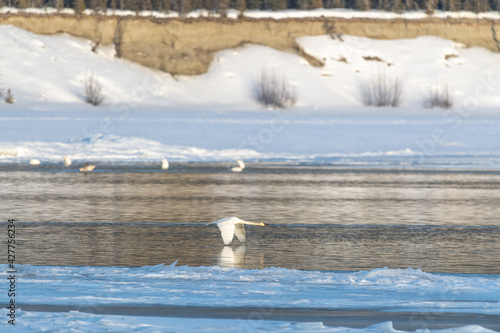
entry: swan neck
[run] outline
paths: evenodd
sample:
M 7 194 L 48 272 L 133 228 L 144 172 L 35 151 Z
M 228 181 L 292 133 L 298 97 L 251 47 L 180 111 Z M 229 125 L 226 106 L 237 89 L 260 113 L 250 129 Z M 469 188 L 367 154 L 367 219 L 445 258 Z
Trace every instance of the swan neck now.
M 257 225 L 261 226 L 264 224 L 261 222 L 257 222 L 259 223 L 254 222 L 244 221 L 241 223 L 249 225 Z

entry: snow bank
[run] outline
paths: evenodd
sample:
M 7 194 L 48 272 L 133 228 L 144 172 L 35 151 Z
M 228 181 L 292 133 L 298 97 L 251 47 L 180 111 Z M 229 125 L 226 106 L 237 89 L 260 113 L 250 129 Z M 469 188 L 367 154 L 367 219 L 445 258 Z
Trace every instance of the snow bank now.
M 217 53 L 209 73 L 194 77 L 174 77 L 115 57 L 113 49 L 101 48 L 92 53 L 92 42 L 64 35 L 38 36 L 11 26 L 0 26 L 0 49 L 9 49 L 0 58 L 0 88 L 12 90 L 15 104 L 0 103 L 0 161 L 24 163 L 32 158 L 42 159 L 42 163 L 58 163 L 67 154 L 73 159 L 121 162 L 151 162 L 166 157 L 175 161 L 227 161 L 236 159 L 323 162 L 356 165 L 360 164 L 394 166 L 436 165 L 481 168 L 499 168 L 500 144 L 496 138 L 499 119 L 497 107 L 500 103 L 498 54 L 479 48 L 464 49 L 461 45 L 436 37 L 386 41 L 349 36 L 333 39 L 329 36 L 303 37 L 297 40 L 307 52 L 324 61 L 324 68 L 314 68 L 299 56 L 261 46 L 247 46 Z M 255 81 L 262 68 L 280 71 L 297 91 L 298 105 L 285 111 L 264 109 L 252 98 Z M 363 107 L 359 86 L 381 72 L 399 78 L 403 85 L 404 99 L 401 108 Z M 422 96 L 440 82 L 449 83 L 455 104 L 453 110 L 422 109 Z M 85 76 L 91 73 L 102 83 L 106 100 L 99 108 L 85 104 L 83 93 Z
M 436 37 L 421 37 L 413 39 L 388 41 L 349 36 L 333 39 L 328 36 L 302 37 L 298 39 L 299 45 L 307 52 L 326 63 L 323 68 L 314 68 L 299 56 L 260 46 L 250 46 L 218 52 L 209 72 L 195 77 L 173 77 L 165 73 L 151 70 L 125 60 L 115 58 L 113 49 L 101 46 L 96 53 L 92 51 L 93 44 L 89 41 L 64 35 L 50 36 L 36 35 L 11 26 L 0 26 L 0 49 L 9 49 L 1 58 L 1 88 L 11 88 L 16 102 L 12 105 L 0 105 L 0 110 L 71 110 L 75 108 L 85 108 L 83 92 L 85 75 L 92 73 L 102 85 L 106 98 L 104 108 L 120 111 L 124 109 L 145 109 L 156 107 L 166 110 L 181 109 L 189 106 L 207 110 L 219 109 L 230 110 L 255 110 L 260 108 L 253 98 L 253 86 L 262 69 L 277 70 L 297 89 L 298 107 L 307 110 L 320 110 L 340 111 L 354 107 L 364 110 L 359 88 L 361 82 L 372 77 L 382 70 L 399 78 L 403 85 L 404 93 L 403 108 L 393 110 L 394 113 L 404 114 L 422 112 L 422 95 L 439 82 L 449 82 L 456 108 L 468 115 L 485 108 L 494 107 L 500 103 L 499 84 L 500 70 L 498 54 L 479 48 L 464 49 L 462 45 Z M 443 111 L 435 110 L 439 115 Z

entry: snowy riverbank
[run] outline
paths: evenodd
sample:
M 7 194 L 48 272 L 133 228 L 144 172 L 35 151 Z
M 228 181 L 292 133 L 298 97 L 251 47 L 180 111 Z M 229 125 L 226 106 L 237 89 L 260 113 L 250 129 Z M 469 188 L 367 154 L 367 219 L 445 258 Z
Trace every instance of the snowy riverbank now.
M 174 161 L 231 161 L 239 158 L 252 161 L 303 161 L 325 163 L 389 165 L 426 165 L 444 167 L 456 165 L 467 168 L 497 168 L 500 146 L 498 138 L 500 69 L 499 55 L 480 48 L 465 49 L 453 42 L 433 37 L 422 37 L 410 40 L 380 41 L 348 36 L 336 39 L 325 36 L 299 38 L 299 42 L 307 52 L 325 61 L 325 67 L 315 68 L 298 56 L 260 46 L 248 46 L 218 53 L 209 73 L 196 77 L 174 77 L 114 57 L 113 50 L 100 47 L 94 54 L 91 42 L 63 35 L 41 37 L 10 26 L 1 26 L 0 48 L 9 50 L 1 59 L 1 86 L 13 92 L 15 104 L 0 104 L 0 162 L 26 163 L 33 157 L 45 163 L 61 163 L 63 155 L 69 155 L 73 160 L 105 162 L 155 162 L 164 157 Z M 269 110 L 259 105 L 252 96 L 252 87 L 262 67 L 282 71 L 298 93 L 297 106 L 285 110 Z M 404 88 L 403 104 L 398 108 L 364 107 L 358 86 L 382 70 L 399 78 Z M 422 99 L 432 86 L 447 82 L 453 94 L 454 107 L 447 110 L 422 108 Z M 102 84 L 106 100 L 96 108 L 84 103 L 83 79 L 91 72 Z

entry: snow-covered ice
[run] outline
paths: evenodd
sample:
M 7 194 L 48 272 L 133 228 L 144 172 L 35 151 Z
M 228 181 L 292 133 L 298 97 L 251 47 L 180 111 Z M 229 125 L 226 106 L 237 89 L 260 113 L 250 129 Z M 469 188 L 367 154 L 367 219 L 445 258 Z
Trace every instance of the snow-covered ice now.
M 467 314 L 500 315 L 500 277 L 495 275 L 440 274 L 423 272 L 419 269 L 390 269 L 386 268 L 356 272 L 305 271 L 277 268 L 254 270 L 217 267 L 177 267 L 173 264 L 142 267 L 82 267 L 17 265 L 16 279 L 19 292 L 16 303 L 26 305 L 63 305 L 80 307 L 81 311 L 49 314 L 20 310 L 17 318 L 20 327 L 31 328 L 44 327 L 58 329 L 68 326 L 85 330 L 96 327 L 103 331 L 125 327 L 147 332 L 164 327 L 183 327 L 183 331 L 208 327 L 237 331 L 245 321 L 234 319 L 215 320 L 160 318 L 154 318 L 135 316 L 114 316 L 103 314 L 87 314 L 89 308 L 97 310 L 114 305 L 155 306 L 200 306 L 261 309 L 263 318 L 266 319 L 266 311 L 286 308 L 377 311 L 382 313 L 405 312 L 415 315 L 450 314 Z M 306 331 L 320 328 L 330 332 L 340 331 L 320 323 L 305 323 L 301 324 L 261 320 L 250 322 L 258 329 L 274 329 L 286 331 Z M 396 332 L 390 323 L 353 332 Z M 1 275 L 4 280 L 7 276 L 7 265 L 2 265 Z M 470 327 L 452 332 L 472 332 Z M 8 301 L 5 293 L 0 296 L 3 304 Z M 42 317 L 51 321 L 48 325 L 40 321 Z M 490 332 L 476 326 L 477 332 Z M 2 323 L 2 331 L 9 325 Z
M 73 311 L 58 313 L 30 312 L 19 311 L 20 315 L 20 321 L 16 327 L 2 327 L 2 332 L 10 333 L 40 332 L 44 330 L 50 332 L 152 332 L 158 333 L 163 332 L 318 332 L 343 333 L 347 332 L 354 333 L 404 333 L 410 331 L 395 330 L 391 321 L 371 325 L 365 328 L 354 328 L 325 326 L 322 322 L 288 322 L 264 320 L 255 322 L 238 319 L 225 319 L 158 317 L 150 316 L 146 317 L 111 315 L 98 315 Z M 477 325 L 468 325 L 466 326 L 435 330 L 419 329 L 411 332 L 420 333 L 494 333 L 496 332 Z
M 300 161 L 354 165 L 361 163 L 371 165 L 416 167 L 421 166 L 487 168 L 499 168 L 500 140 L 496 140 L 500 118 L 464 119 L 458 130 L 453 130 L 453 125 L 441 119 L 431 118 L 426 119 L 364 116 L 357 119 L 325 114 L 293 115 L 279 123 L 276 115 L 259 112 L 250 114 L 224 112 L 211 116 L 201 112 L 193 112 L 189 114 L 145 112 L 130 114 L 125 119 L 121 119 L 111 112 L 98 113 L 92 110 L 88 114 L 55 112 L 41 115 L 36 112 L 18 112 L 10 117 L 1 117 L 2 129 L 0 151 L 0 161 L 27 163 L 32 158 L 40 159 L 44 163 L 62 163 L 64 155 L 69 155 L 73 161 L 84 160 L 121 163 L 140 162 L 155 162 L 166 156 L 171 162 L 208 161 L 229 161 L 239 159 L 250 161 Z M 108 122 L 111 130 L 99 126 L 103 121 Z
M 173 264 L 143 267 L 81 267 L 17 265 L 17 275 L 22 292 L 18 299 L 19 303 L 30 304 L 84 305 L 133 303 L 140 304 L 235 306 L 263 306 L 344 309 L 363 309 L 391 311 L 418 311 L 423 308 L 428 312 L 478 313 L 500 315 L 500 277 L 493 275 L 462 275 L 427 273 L 417 269 L 392 269 L 384 268 L 350 273 L 341 272 L 305 271 L 280 268 L 249 269 L 224 268 L 216 266 L 199 267 L 177 266 Z M 2 265 L 2 277 L 7 277 L 7 266 Z M 7 299 L 7 295 L 1 295 L 3 302 Z
M 19 322 L 16 327 L 2 327 L 2 332 L 9 333 L 41 332 L 43 330 L 50 332 L 169 332 L 276 332 L 332 332 L 343 333 L 347 332 L 354 333 L 404 333 L 409 331 L 396 330 L 390 321 L 371 325 L 365 328 L 354 328 L 325 326 L 322 322 L 289 322 L 265 320 L 255 322 L 238 319 L 179 318 L 159 317 L 149 317 L 110 315 L 98 315 L 74 311 L 58 313 L 30 312 L 19 311 L 20 315 Z M 432 330 L 426 329 L 418 329 L 411 332 L 420 333 L 495 333 L 495 331 L 484 328 L 478 325 L 468 325 L 466 326 Z

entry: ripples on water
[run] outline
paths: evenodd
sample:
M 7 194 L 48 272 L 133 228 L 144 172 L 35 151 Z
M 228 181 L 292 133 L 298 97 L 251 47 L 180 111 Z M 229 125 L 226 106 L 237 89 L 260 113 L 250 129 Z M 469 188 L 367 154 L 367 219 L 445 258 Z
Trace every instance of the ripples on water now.
M 378 170 L 344 170 L 328 168 L 288 167 L 251 165 L 243 174 L 228 173 L 225 166 L 187 165 L 169 172 L 158 172 L 151 167 L 139 166 L 134 169 L 110 166 L 94 173 L 63 172 L 56 168 L 35 172 L 0 170 L 0 195 L 4 222 L 9 218 L 18 219 L 19 263 L 59 265 L 114 265 L 137 266 L 170 263 L 178 259 L 180 265 L 215 265 L 251 268 L 275 266 L 300 269 L 339 270 L 360 270 L 386 266 L 394 268 L 418 267 L 428 271 L 500 274 L 499 216 L 500 174 L 495 172 L 454 172 L 438 171 L 402 172 Z M 247 227 L 248 241 L 244 247 L 235 240 L 232 247 L 223 247 L 217 227 L 205 227 L 204 223 L 232 215 L 273 224 L 268 227 Z
M 457 227 L 413 227 L 351 226 L 347 227 L 331 226 L 296 226 L 274 225 L 267 227 L 246 227 L 248 239 L 244 246 L 235 239 L 231 246 L 223 246 L 218 229 L 214 226 L 174 224 L 71 223 L 18 223 L 18 259 L 18 263 L 50 265 L 84 265 L 137 266 L 167 264 L 179 260 L 178 265 L 198 266 L 203 265 L 219 265 L 225 267 L 253 268 L 276 267 L 316 270 L 346 270 L 355 271 L 381 267 L 400 268 L 412 267 L 437 272 L 485 273 L 500 274 L 500 250 L 498 243 L 500 228 L 476 227 L 463 228 Z

